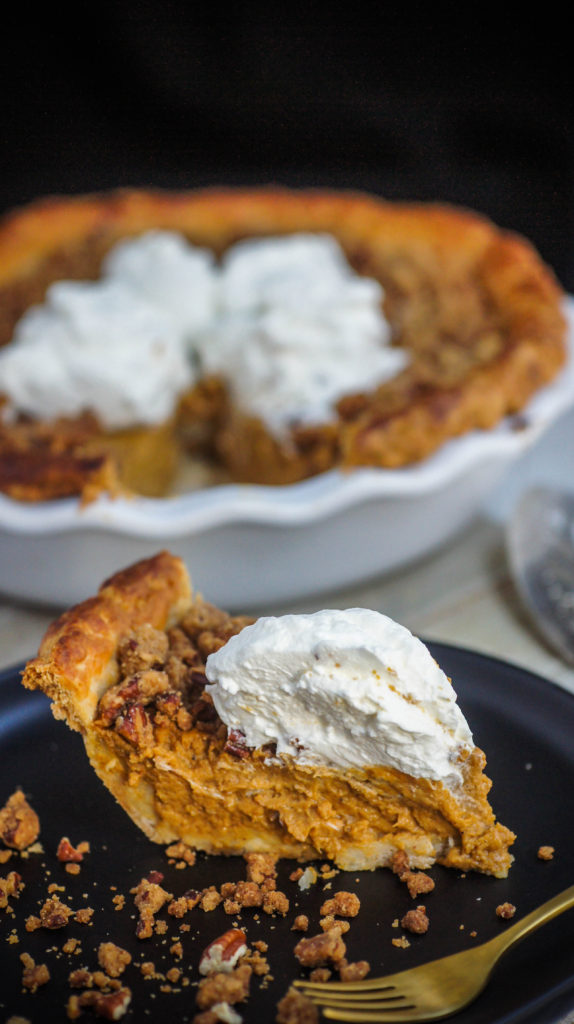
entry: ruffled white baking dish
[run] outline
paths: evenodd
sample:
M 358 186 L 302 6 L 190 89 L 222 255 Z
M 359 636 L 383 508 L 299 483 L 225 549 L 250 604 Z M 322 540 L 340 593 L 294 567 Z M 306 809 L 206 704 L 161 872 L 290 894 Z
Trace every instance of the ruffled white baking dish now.
M 229 609 L 260 608 L 353 584 L 400 567 L 441 545 L 471 521 L 505 472 L 574 402 L 574 298 L 566 301 L 571 359 L 559 378 L 535 397 L 521 416 L 507 419 L 491 432 L 474 432 L 451 442 L 421 464 L 397 470 L 332 471 L 298 484 L 282 487 L 223 485 L 167 499 L 99 500 L 84 507 L 72 499 L 35 504 L 19 503 L 0 495 L 0 591 L 14 598 L 48 605 L 67 605 L 91 595 L 105 577 L 132 562 L 166 547 L 186 560 L 195 586 L 206 598 Z

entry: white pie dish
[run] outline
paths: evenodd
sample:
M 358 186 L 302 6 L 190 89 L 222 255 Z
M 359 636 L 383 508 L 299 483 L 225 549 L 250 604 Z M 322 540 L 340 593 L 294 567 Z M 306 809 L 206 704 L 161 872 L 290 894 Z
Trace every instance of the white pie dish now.
M 574 403 L 574 298 L 566 299 L 570 360 L 557 379 L 535 396 L 521 415 L 507 418 L 492 431 L 476 431 L 447 443 L 433 456 L 416 465 L 396 470 L 359 469 L 347 472 L 332 471 L 294 485 L 275 487 L 238 484 L 216 486 L 169 499 L 100 499 L 82 507 L 75 498 L 28 505 L 0 495 L 0 591 L 16 599 L 57 606 L 69 605 L 90 595 L 107 575 L 164 547 L 185 558 L 195 586 L 207 599 L 231 610 L 264 607 L 345 586 L 394 570 L 443 544 L 473 519 L 507 469 L 540 439 L 544 432 Z

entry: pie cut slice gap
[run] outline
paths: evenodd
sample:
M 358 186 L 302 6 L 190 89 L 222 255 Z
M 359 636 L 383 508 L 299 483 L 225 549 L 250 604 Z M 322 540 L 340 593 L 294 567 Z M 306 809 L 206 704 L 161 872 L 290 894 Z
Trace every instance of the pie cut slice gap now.
M 505 877 L 512 861 L 513 832 L 498 822 L 487 797 L 492 784 L 484 773 L 486 757 L 475 744 L 451 685 L 426 648 L 403 627 L 376 612 L 362 609 L 253 620 L 224 613 L 193 592 L 183 561 L 164 550 L 115 574 L 101 586 L 97 595 L 68 610 L 48 628 L 37 655 L 23 671 L 23 686 L 44 691 L 51 698 L 53 714 L 81 733 L 92 768 L 135 823 L 156 843 L 181 841 L 198 850 L 224 855 L 262 853 L 305 861 L 325 857 L 346 870 L 373 869 L 406 857 L 411 868 L 427 868 L 433 863 Z

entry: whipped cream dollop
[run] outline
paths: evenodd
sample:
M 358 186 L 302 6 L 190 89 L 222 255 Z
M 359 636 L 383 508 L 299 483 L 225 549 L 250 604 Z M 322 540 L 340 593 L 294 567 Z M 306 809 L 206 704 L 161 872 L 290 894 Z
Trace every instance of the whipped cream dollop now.
M 354 274 L 337 240 L 327 235 L 303 234 L 246 240 L 231 247 L 220 264 L 208 250 L 192 245 L 177 231 L 155 230 L 118 242 L 104 259 L 101 279 L 91 282 L 62 281 L 49 287 L 44 303 L 28 310 L 17 324 L 11 344 L 0 353 L 0 392 L 10 400 L 8 410 L 46 419 L 91 410 L 108 429 L 162 421 L 170 415 L 180 394 L 199 376 L 216 375 L 224 379 L 237 408 L 261 419 L 270 432 L 282 438 L 294 425 L 320 423 L 333 419 L 336 401 L 346 394 L 372 389 L 404 368 L 408 354 L 390 345 L 391 331 L 382 311 L 383 291 L 378 281 Z
M 472 734 L 456 700 L 454 688 L 423 643 L 407 629 L 379 612 L 358 607 L 345 610 L 324 610 L 311 614 L 261 618 L 249 625 L 206 660 L 207 689 L 224 724 L 243 735 L 245 744 L 251 749 L 276 744 L 276 756 L 290 755 L 304 763 L 356 767 L 386 765 L 419 778 L 438 780 L 453 789 L 461 780 L 460 754 L 473 748 Z
M 404 351 L 390 346 L 391 332 L 382 310 L 383 289 L 377 281 L 354 274 L 337 240 L 327 235 L 299 234 L 280 238 L 250 239 L 236 244 L 225 256 L 221 270 L 219 316 L 201 343 L 201 362 L 206 371 L 224 377 L 237 408 L 261 419 L 272 433 L 281 437 L 294 425 L 326 422 L 333 418 L 335 404 L 343 395 L 370 389 L 403 370 L 408 358 Z
M 217 268 L 214 253 L 188 243 L 182 234 L 165 230 L 151 230 L 140 236 L 125 239 L 115 245 L 105 257 L 102 267 L 102 275 L 119 282 L 131 290 L 135 301 L 141 297 L 173 320 L 175 328 L 181 336 L 190 352 L 194 356 L 196 337 L 213 324 L 217 311 L 219 285 Z
M 63 281 L 50 286 L 44 303 L 30 308 L 18 322 L 12 343 L 0 351 L 0 392 L 8 397 L 10 407 L 35 418 L 51 419 L 60 416 L 74 416 L 88 410 L 96 414 L 102 425 L 111 430 L 161 423 L 172 415 L 177 398 L 192 382 L 192 371 L 178 335 L 169 317 L 143 301 L 134 304 L 130 290 L 115 281 L 87 282 Z

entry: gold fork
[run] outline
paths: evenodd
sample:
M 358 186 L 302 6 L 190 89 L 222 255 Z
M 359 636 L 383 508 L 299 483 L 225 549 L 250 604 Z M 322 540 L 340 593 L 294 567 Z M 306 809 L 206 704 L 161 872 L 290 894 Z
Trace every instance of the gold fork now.
M 574 886 L 571 886 L 490 940 L 471 949 L 384 977 L 349 983 L 315 983 L 299 980 L 293 984 L 321 1008 L 326 1019 L 357 1024 L 361 1022 L 379 1024 L 432 1021 L 457 1012 L 477 997 L 485 986 L 498 959 L 514 944 L 558 915 L 574 906 Z

